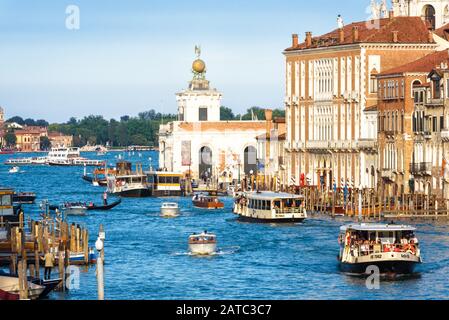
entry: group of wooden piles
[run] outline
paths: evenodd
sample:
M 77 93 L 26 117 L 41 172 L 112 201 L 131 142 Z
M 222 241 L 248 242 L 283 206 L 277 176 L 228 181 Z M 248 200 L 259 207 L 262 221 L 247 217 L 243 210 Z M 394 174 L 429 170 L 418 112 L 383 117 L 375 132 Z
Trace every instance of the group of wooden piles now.
M 19 276 L 21 299 L 27 299 L 21 294 L 28 294 L 27 281 L 27 275 L 37 278 L 41 278 L 40 266 L 44 263 L 43 258 L 46 252 L 53 253 L 61 282 L 59 289 L 63 291 L 66 287 L 65 282 L 69 274 L 65 274 L 66 269 L 69 265 L 74 264 L 88 265 L 91 263 L 89 255 L 90 250 L 89 245 L 89 235 L 88 230 L 72 223 L 71 225 L 64 221 L 56 219 L 52 219 L 48 216 L 44 216 L 41 221 L 34 221 L 30 219 L 28 222 L 28 233 L 25 229 L 22 212 L 19 217 L 19 221 L 16 225 L 2 222 L 1 227 L 6 228 L 7 232 L 7 240 L 0 242 L 0 251 L 3 257 L 9 255 L 9 263 L 11 273 Z M 80 255 L 82 252 L 84 255 L 84 260 L 71 260 L 70 257 L 74 254 Z M 1 262 L 7 264 L 4 258 Z
M 361 189 L 349 189 L 345 190 L 340 188 L 335 191 L 313 187 L 305 187 L 300 191 L 305 197 L 306 207 L 307 211 L 332 215 L 361 216 L 365 219 L 376 219 L 415 218 L 429 218 L 436 219 L 449 217 L 449 200 L 439 198 L 435 195 L 413 194 L 404 194 L 396 196 L 383 195 L 376 190 L 367 188 Z

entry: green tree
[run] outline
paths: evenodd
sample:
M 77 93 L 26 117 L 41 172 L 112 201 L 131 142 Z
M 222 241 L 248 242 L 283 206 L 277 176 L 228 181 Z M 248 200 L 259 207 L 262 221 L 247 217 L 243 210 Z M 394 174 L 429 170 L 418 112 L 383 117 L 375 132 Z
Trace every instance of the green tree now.
M 131 144 L 134 145 L 143 146 L 147 146 L 149 145 L 149 141 L 148 140 L 144 135 L 140 134 L 136 134 L 131 137 Z
M 49 138 L 45 136 L 40 138 L 40 150 L 42 151 L 46 151 L 50 149 L 51 147 L 51 142 Z
M 16 142 L 17 140 L 16 135 L 12 132 L 7 132 L 4 137 L 6 145 L 6 146 L 10 148 L 14 148 L 16 146 Z
M 228 108 L 224 106 L 221 106 L 220 109 L 220 118 L 222 121 L 226 121 L 235 120 L 235 116 L 232 110 L 233 109 Z

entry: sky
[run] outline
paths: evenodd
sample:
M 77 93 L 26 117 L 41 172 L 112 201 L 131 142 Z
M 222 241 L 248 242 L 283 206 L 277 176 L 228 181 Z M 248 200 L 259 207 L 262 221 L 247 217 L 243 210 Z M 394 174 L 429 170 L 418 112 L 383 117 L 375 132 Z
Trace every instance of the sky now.
M 167 113 L 177 113 L 175 93 L 185 89 L 191 77 L 191 63 L 195 59 L 194 46 L 200 45 L 211 85 L 223 93 L 223 105 L 231 108 L 237 114 L 252 106 L 279 108 L 283 105 L 285 68 L 283 50 L 291 45 L 291 33 L 298 33 L 302 40 L 306 31 L 312 31 L 316 36 L 336 28 L 336 17 L 340 13 L 346 23 L 367 19 L 369 0 L 275 0 L 116 0 L 112 1 L 102 0 L 0 0 L 0 104 L 6 111 L 6 118 L 18 115 L 24 118 L 45 119 L 51 122 L 65 122 L 71 117 L 81 118 L 92 114 L 117 119 L 123 115 L 135 116 L 140 112 L 152 109 Z M 66 20 L 72 16 L 65 11 L 70 4 L 79 7 L 79 29 L 71 30 L 66 27 Z

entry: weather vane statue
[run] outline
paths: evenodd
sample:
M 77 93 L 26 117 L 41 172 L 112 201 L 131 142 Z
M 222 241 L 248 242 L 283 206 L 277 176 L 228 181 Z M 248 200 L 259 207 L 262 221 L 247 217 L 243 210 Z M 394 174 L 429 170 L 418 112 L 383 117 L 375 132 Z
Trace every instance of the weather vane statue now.
M 195 46 L 195 50 L 196 60 L 193 62 L 192 67 L 192 71 L 194 75 L 194 79 L 204 79 L 205 77 L 206 70 L 206 66 L 205 62 L 201 59 L 200 60 L 201 52 L 201 47 L 197 45 Z
M 199 59 L 201 55 L 201 46 L 196 45 L 195 48 L 195 52 L 197 59 Z

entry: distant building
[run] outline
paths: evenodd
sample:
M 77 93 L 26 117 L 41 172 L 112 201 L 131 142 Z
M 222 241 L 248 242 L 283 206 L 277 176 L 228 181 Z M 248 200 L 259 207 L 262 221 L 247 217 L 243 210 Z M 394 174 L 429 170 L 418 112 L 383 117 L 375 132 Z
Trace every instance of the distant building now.
M 177 94 L 178 110 L 178 120 L 160 126 L 159 135 L 159 168 L 163 170 L 179 172 L 186 174 L 190 172 L 193 178 L 206 180 L 211 179 L 215 182 L 226 183 L 234 182 L 243 178 L 245 174 L 256 173 L 257 165 L 256 137 L 266 132 L 266 121 L 220 121 L 220 110 L 222 94 L 215 89 L 211 89 L 209 81 L 205 78 L 206 68 L 205 62 L 199 59 L 200 53 L 198 49 L 197 54 L 198 58 L 194 61 L 192 69 L 194 76 L 187 89 Z
M 5 142 L 4 138 L 6 131 L 5 133 L 4 126 L 4 110 L 1 106 L 0 109 L 0 148 L 2 148 L 5 144 Z
M 51 143 L 52 148 L 59 147 L 72 147 L 73 143 L 73 136 L 69 135 L 64 135 L 63 133 L 57 132 L 50 132 L 49 134 L 48 132 L 48 137 Z
M 287 171 L 285 159 L 286 154 L 285 147 L 286 129 L 285 118 L 276 118 L 272 119 L 272 114 L 271 110 L 265 110 L 266 126 L 266 133 L 262 134 L 257 137 L 257 155 L 261 173 L 263 176 L 262 182 L 267 190 L 281 190 L 282 186 L 288 185 L 287 180 Z
M 0 105 L 0 127 L 1 129 L 5 121 L 4 116 L 4 110 Z
M 16 138 L 16 148 L 21 151 L 26 152 L 33 152 L 40 151 L 40 145 L 41 137 L 48 136 L 47 128 L 34 126 L 27 126 L 22 129 L 14 131 Z

